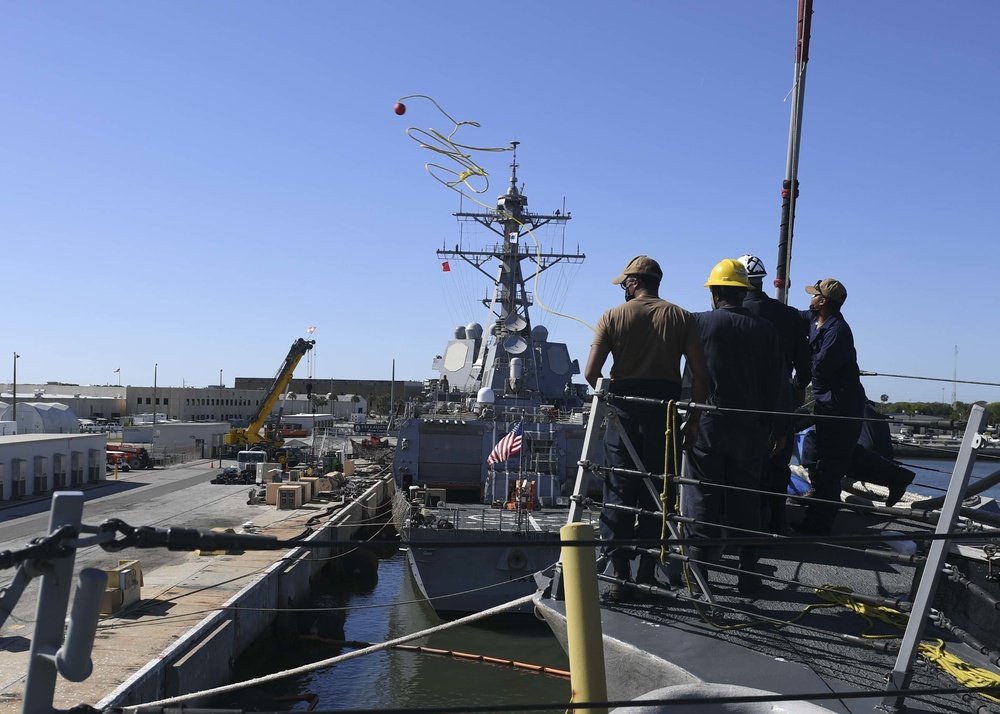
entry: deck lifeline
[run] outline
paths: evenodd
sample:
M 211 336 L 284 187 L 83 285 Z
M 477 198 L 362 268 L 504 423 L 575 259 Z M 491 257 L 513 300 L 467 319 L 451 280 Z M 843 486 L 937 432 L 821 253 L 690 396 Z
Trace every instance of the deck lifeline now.
M 224 683 L 216 678 L 228 667 L 229 659 L 268 627 L 275 616 L 266 609 L 307 596 L 310 576 L 323 565 L 301 549 L 245 552 L 240 554 L 204 556 L 195 553 L 132 549 L 116 554 L 93 548 L 78 553 L 75 573 L 82 567 L 113 567 L 120 559 L 138 559 L 143 565 L 144 582 L 141 602 L 100 621 L 92 656 L 94 672 L 87 680 L 75 684 L 58 677 L 54 705 L 62 710 L 80 704 L 108 706 L 134 704 L 164 696 Z M 239 533 L 241 524 L 252 519 L 257 533 L 286 540 L 307 534 L 310 521 L 320 515 L 329 528 L 321 529 L 313 522 L 313 538 L 349 538 L 351 534 L 329 529 L 371 517 L 377 502 L 391 496 L 392 478 L 383 476 L 354 503 L 338 508 L 316 501 L 295 510 L 278 510 L 271 506 L 246 506 L 247 488 L 199 483 L 181 489 L 171 496 L 188 502 L 187 517 L 162 513 L 167 520 L 155 523 L 130 517 L 122 502 L 105 505 L 133 525 L 174 525 L 206 529 L 208 519 L 217 527 L 231 527 Z M 28 588 L 0 635 L 0 714 L 21 711 L 38 580 Z M 83 515 L 86 523 L 100 522 L 97 506 L 88 501 Z M 263 609 L 233 612 L 219 609 L 225 604 Z M 208 516 L 196 505 L 207 501 Z M 148 507 L 170 510 L 166 505 L 144 504 Z

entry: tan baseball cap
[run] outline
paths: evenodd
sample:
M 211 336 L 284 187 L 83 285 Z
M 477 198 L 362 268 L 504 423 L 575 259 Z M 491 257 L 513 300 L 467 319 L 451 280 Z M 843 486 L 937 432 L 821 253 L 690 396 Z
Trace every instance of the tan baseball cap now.
M 827 278 L 816 282 L 815 285 L 805 286 L 805 291 L 812 295 L 819 295 L 822 297 L 833 300 L 841 305 L 847 300 L 847 291 L 840 281 L 833 278 Z
M 658 280 L 662 279 L 662 271 L 657 261 L 645 255 L 641 255 L 630 260 L 623 270 L 622 274 L 612 280 L 612 284 L 621 284 L 631 275 L 649 275 L 654 277 Z

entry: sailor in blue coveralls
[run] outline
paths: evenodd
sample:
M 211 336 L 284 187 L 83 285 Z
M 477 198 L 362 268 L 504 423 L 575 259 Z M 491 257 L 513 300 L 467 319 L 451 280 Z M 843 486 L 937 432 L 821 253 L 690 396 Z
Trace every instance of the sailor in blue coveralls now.
M 778 333 L 769 322 L 750 313 L 742 304 L 750 285 L 745 267 L 737 260 L 727 258 L 714 267 L 705 286 L 711 289 L 713 310 L 695 314 L 706 357 L 710 381 L 708 404 L 739 411 L 705 411 L 702 415 L 698 440 L 688 454 L 689 475 L 704 483 L 684 487 L 682 494 L 682 515 L 696 520 L 685 524 L 684 536 L 692 538 L 719 538 L 722 534 L 722 526 L 732 527 L 732 537 L 753 536 L 760 530 L 760 500 L 758 492 L 764 461 L 772 447 L 780 446 L 784 427 L 766 413 L 774 410 L 784 393 L 783 378 L 785 372 Z M 756 573 L 758 554 L 755 547 L 741 546 L 739 550 L 740 571 L 737 588 L 743 593 L 750 593 L 761 585 L 760 577 Z M 721 556 L 721 548 L 688 547 L 687 555 L 695 560 L 711 562 Z M 713 488 L 714 483 L 741 489 Z
M 811 296 L 809 311 L 809 340 L 811 355 L 812 389 L 814 401 L 816 452 L 816 464 L 810 470 L 811 496 L 831 502 L 827 504 L 813 502 L 807 505 L 805 519 L 791 527 L 798 531 L 815 535 L 829 535 L 839 509 L 841 481 L 849 467 L 854 449 L 860 435 L 865 396 L 860 380 L 860 373 L 852 331 L 840 310 L 847 298 L 846 288 L 836 279 L 826 278 L 804 288 Z M 852 417 L 857 419 L 824 419 L 823 416 Z
M 811 378 L 810 350 L 807 340 L 807 329 L 798 310 L 767 295 L 763 288 L 763 279 L 768 275 L 763 262 L 756 256 L 748 254 L 738 259 L 746 267 L 748 280 L 754 289 L 748 291 L 742 304 L 749 312 L 770 322 L 778 332 L 781 342 L 784 367 L 784 381 L 791 385 L 787 390 L 787 397 L 779 407 L 779 411 L 791 412 L 801 406 L 804 400 L 804 391 Z M 790 420 L 786 420 L 785 445 L 781 450 L 771 453 L 765 461 L 761 484 L 762 490 L 776 494 L 762 497 L 762 526 L 773 533 L 784 534 L 786 530 L 785 508 L 786 496 L 791 476 L 789 466 L 794 444 Z

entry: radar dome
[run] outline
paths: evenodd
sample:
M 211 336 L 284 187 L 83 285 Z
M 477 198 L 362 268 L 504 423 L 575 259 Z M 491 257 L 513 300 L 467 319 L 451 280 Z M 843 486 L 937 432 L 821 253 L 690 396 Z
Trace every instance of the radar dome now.
M 467 328 L 463 326 L 458 326 L 455 328 L 454 335 L 455 339 L 466 339 L 467 333 Z
M 483 334 L 483 327 L 478 323 L 472 322 L 465 327 L 467 339 L 480 339 Z
M 495 396 L 493 390 L 487 386 L 478 391 L 477 396 L 477 402 L 481 404 L 493 404 L 495 401 Z
M 531 332 L 531 336 L 533 340 L 541 342 L 547 341 L 548 336 L 548 332 L 547 328 L 543 325 L 537 325 L 532 328 Z

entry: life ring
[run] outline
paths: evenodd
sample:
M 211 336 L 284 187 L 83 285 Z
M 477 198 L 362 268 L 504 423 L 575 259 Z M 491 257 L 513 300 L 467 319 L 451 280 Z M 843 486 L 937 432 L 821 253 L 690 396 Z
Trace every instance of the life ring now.
M 523 570 L 527 568 L 528 560 L 525 553 L 520 550 L 512 550 L 509 554 L 507 560 L 507 565 L 510 570 Z

